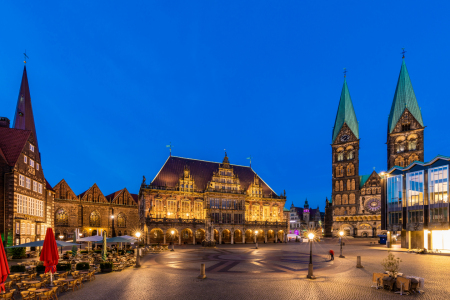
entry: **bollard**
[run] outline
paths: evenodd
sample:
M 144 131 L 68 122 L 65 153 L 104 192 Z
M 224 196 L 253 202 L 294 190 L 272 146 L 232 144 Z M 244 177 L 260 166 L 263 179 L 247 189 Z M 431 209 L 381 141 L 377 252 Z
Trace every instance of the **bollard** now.
M 204 279 L 206 278 L 205 269 L 205 265 L 203 262 L 201 265 L 201 272 L 199 276 L 198 275 L 198 279 Z
M 357 263 L 356 268 L 364 268 L 361 264 L 361 256 L 357 256 Z

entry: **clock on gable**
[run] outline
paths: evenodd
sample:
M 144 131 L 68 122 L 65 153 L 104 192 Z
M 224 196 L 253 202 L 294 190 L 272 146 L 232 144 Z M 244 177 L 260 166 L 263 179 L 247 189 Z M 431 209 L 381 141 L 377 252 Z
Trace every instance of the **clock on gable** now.
M 350 137 L 349 135 L 342 135 L 340 139 L 342 142 L 346 142 L 349 141 Z

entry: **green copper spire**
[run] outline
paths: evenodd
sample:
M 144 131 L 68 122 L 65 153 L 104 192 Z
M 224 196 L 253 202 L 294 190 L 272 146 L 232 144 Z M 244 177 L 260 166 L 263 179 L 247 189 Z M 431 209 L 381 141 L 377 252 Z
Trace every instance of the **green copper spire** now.
M 397 123 L 401 117 L 406 107 L 409 111 L 419 123 L 422 126 L 424 126 L 420 109 L 415 95 L 409 75 L 406 67 L 405 60 L 403 59 L 395 93 L 388 121 L 388 132 L 392 133 Z
M 332 136 L 332 142 L 334 142 L 342 127 L 346 123 L 358 140 L 359 138 L 359 127 L 355 112 L 353 106 L 349 91 L 347 84 L 346 79 L 344 79 L 344 84 L 341 93 L 339 105 Z

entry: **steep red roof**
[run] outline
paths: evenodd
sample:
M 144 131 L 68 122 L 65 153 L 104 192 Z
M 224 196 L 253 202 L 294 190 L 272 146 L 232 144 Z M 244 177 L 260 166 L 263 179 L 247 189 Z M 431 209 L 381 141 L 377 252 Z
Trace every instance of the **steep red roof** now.
M 46 183 L 46 189 L 51 191 L 55 191 L 53 189 L 47 180 L 48 179 L 45 179 Z
M 150 184 L 154 186 L 159 186 L 176 187 L 177 184 L 184 171 L 184 167 L 188 166 L 198 189 L 205 190 L 207 184 L 212 178 L 214 172 L 218 171 L 220 163 L 178 157 L 174 156 L 170 156 L 162 168 Z M 255 172 L 250 167 L 234 165 L 229 165 L 233 167 L 234 172 L 239 178 L 241 187 L 245 190 L 253 183 Z M 261 181 L 264 195 L 270 195 L 274 197 L 278 195 L 262 180 Z
M 130 194 L 136 203 L 138 203 L 138 194 L 131 194 L 130 192 Z
M 30 92 L 28 83 L 26 67 L 24 67 L 22 79 L 15 113 L 14 118 L 13 126 L 15 129 L 30 130 L 33 132 L 35 143 L 37 149 L 39 154 L 38 146 L 38 142 L 35 125 L 33 112 L 32 108 Z
M 110 202 L 116 198 L 124 189 L 122 189 L 106 196 L 104 197 Z
M 0 147 L 3 153 L 3 157 L 6 159 L 7 163 L 11 166 L 15 165 L 32 131 L 25 130 L 21 130 L 12 128 L 0 127 Z

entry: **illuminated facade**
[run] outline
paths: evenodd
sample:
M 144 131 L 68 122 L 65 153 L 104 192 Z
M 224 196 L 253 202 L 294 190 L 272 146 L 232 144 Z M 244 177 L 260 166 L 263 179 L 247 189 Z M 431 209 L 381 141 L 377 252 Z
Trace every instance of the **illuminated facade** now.
M 303 208 L 299 207 L 295 207 L 293 203 L 291 204 L 290 211 L 290 229 L 289 233 L 291 234 L 302 235 L 303 232 L 307 230 L 318 230 L 322 228 L 323 221 L 321 215 L 319 208 L 315 209 L 310 208 L 307 200 L 306 200 Z
M 139 209 L 141 221 L 147 243 L 166 243 L 173 242 L 177 243 L 198 244 L 205 240 L 214 240 L 219 243 L 242 243 L 254 241 L 256 230 L 258 242 L 273 242 L 277 240 L 283 241 L 288 231 L 288 224 L 284 207 L 286 199 L 285 195 L 277 195 L 250 167 L 231 165 L 226 154 L 222 163 L 211 162 L 170 156 L 156 176 L 150 184 L 145 184 L 145 176 L 139 192 Z
M 395 166 L 387 172 L 383 179 L 386 186 L 386 227 L 389 233 L 401 233 L 401 247 L 416 249 L 441 249 L 450 250 L 449 209 L 448 196 L 449 186 L 449 173 L 450 157 L 438 156 L 431 161 L 426 163 L 417 161 L 404 168 Z

